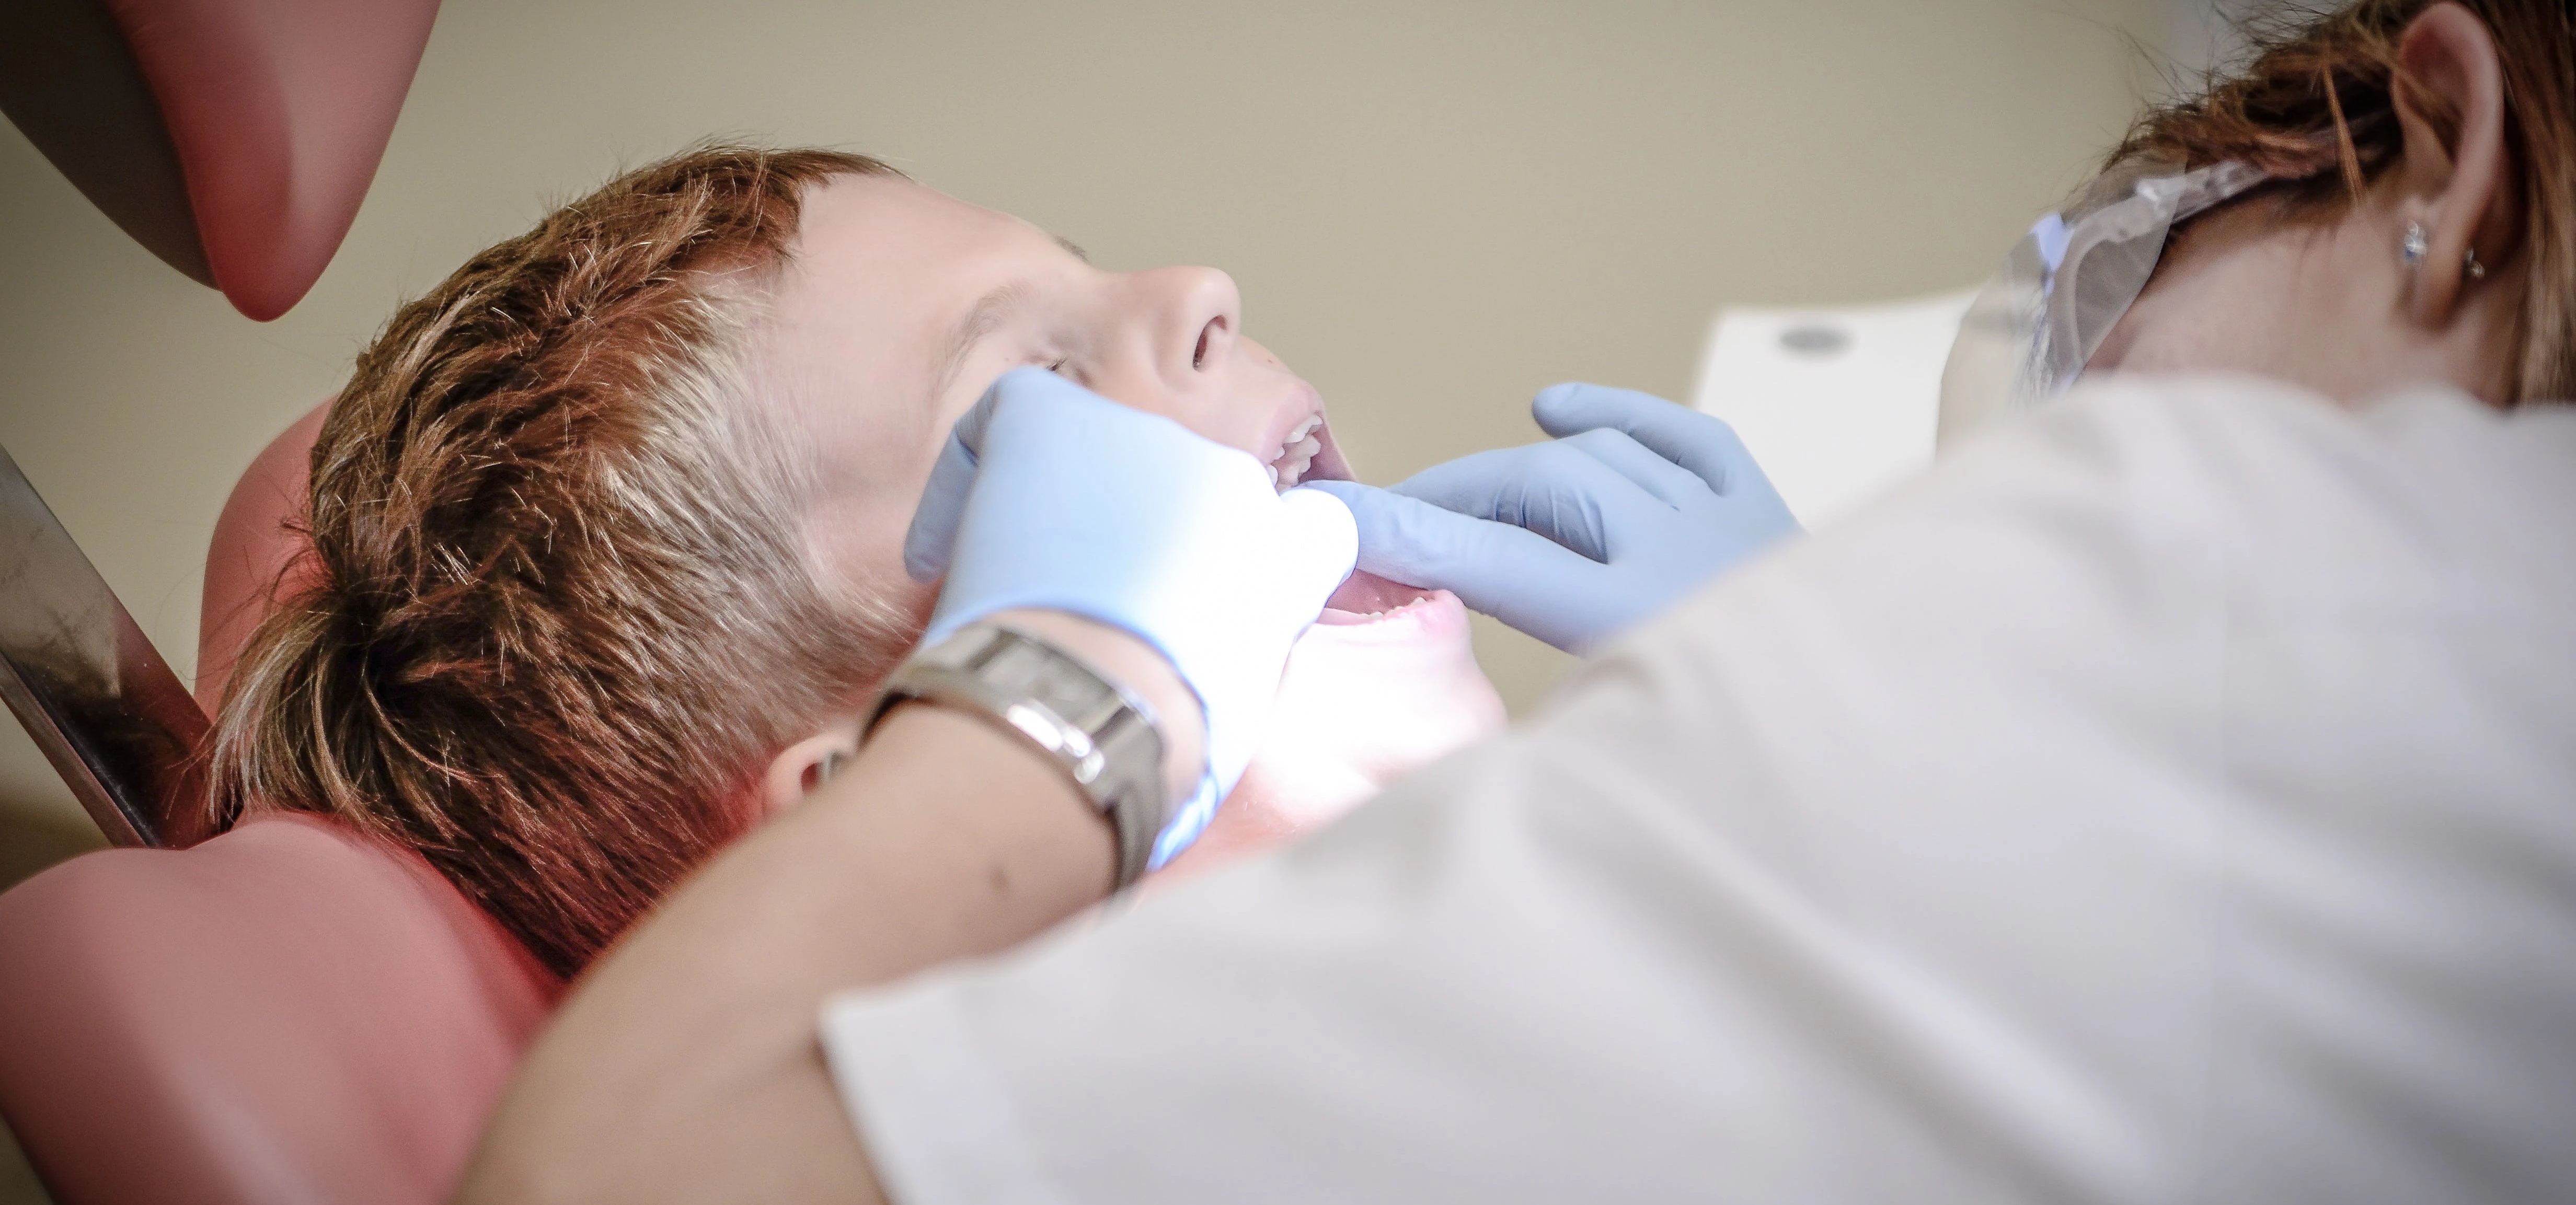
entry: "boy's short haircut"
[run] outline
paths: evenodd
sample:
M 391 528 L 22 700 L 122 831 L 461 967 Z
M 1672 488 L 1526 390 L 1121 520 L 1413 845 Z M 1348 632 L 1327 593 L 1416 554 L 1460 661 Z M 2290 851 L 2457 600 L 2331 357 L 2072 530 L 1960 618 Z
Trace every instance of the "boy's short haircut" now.
M 832 176 L 893 173 L 863 155 L 705 146 L 626 174 L 477 257 L 394 316 L 358 361 L 312 447 L 308 554 L 242 655 L 220 710 L 212 771 L 218 825 L 261 807 L 319 812 L 418 851 L 561 976 L 574 974 L 685 875 L 753 821 L 749 787 L 768 757 L 832 711 L 852 707 L 912 641 L 914 621 L 867 597 L 840 597 L 815 575 L 803 532 L 813 475 L 748 392 L 744 337 L 795 241 L 804 190 Z

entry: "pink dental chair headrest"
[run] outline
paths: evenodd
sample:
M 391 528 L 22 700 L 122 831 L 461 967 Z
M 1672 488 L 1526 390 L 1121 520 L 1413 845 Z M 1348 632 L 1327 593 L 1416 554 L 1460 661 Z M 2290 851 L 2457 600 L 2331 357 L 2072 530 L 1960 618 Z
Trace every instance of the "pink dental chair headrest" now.
M 519 1059 L 561 988 L 511 937 L 420 858 L 319 816 L 266 812 L 187 850 L 114 849 L 73 859 L 0 896 L 0 1113 L 62 1205 L 175 1201 L 281 1205 L 305 1201 L 427 1205 L 445 1200 Z M 277 439 L 245 475 L 218 523 L 207 571 L 200 698 L 211 702 L 297 548 L 287 523 L 301 499 L 306 455 L 323 413 L 318 409 Z
M 310 568 L 298 559 L 306 544 L 295 529 L 306 501 L 310 451 L 329 408 L 327 404 L 314 408 L 276 437 L 252 462 L 229 495 L 210 541 L 202 594 L 195 699 L 211 718 L 217 715 L 231 671 L 258 624 L 294 590 L 299 574 Z

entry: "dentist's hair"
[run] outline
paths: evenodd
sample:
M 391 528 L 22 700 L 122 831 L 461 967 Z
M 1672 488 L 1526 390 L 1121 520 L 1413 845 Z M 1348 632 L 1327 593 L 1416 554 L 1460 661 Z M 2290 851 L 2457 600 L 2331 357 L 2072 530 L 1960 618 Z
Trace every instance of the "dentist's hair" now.
M 892 173 L 876 160 L 842 153 L 705 146 L 626 174 L 468 262 L 429 294 L 401 308 L 358 361 L 311 449 L 309 561 L 289 573 L 290 593 L 245 648 L 219 714 L 212 772 L 219 825 L 260 807 L 319 812 L 421 853 L 558 975 L 573 975 L 686 874 L 752 822 L 749 785 L 773 752 L 872 688 L 915 637 L 913 621 L 865 598 L 837 597 L 813 573 L 803 539 L 809 472 L 749 395 L 741 346 L 797 234 L 803 190 L 832 176 Z
M 2303 209 L 2340 205 L 2401 160 L 2404 142 L 2393 102 L 2410 85 L 2396 51 L 2409 22 L 2441 0 L 2361 0 L 2322 15 L 2292 11 L 2249 26 L 2253 50 L 2245 67 L 2216 77 L 2203 95 L 2151 113 L 2136 125 L 2111 161 L 2152 154 L 2194 167 L 2224 160 L 2244 160 L 2287 183 L 2261 191 Z M 2483 21 L 2497 50 L 2506 104 L 2506 145 L 2514 157 L 2525 223 L 2521 252 L 2531 264 L 2519 317 L 2519 357 L 2510 399 L 2576 399 L 2576 20 L 2570 0 L 2451 0 Z M 2437 125 L 2457 116 L 2433 111 Z

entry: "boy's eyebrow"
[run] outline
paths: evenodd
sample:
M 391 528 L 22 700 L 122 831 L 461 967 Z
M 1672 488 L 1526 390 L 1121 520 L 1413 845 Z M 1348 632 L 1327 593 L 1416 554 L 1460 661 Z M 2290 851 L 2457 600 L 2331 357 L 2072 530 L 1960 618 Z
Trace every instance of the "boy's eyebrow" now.
M 952 385 L 976 343 L 1000 327 L 1014 308 L 1025 301 L 1029 291 L 1027 280 L 1015 280 L 997 287 L 979 299 L 941 345 L 928 401 L 933 408 Z M 1088 264 L 1088 256 L 1084 249 L 1063 236 L 1051 235 L 1058 246 Z
M 955 380 L 976 343 L 999 328 L 1014 309 L 1025 301 L 1028 294 L 1027 281 L 1014 280 L 991 290 L 978 300 L 942 343 L 927 401 L 934 408 Z

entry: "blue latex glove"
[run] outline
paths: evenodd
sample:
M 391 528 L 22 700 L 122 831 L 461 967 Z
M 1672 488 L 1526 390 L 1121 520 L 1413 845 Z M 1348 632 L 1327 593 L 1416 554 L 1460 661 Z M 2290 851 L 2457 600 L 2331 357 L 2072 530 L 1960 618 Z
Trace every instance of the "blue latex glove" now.
M 1399 582 L 1454 591 L 1467 605 L 1566 651 L 1583 653 L 1636 622 L 1664 609 L 1732 563 L 1800 527 L 1760 469 L 1725 422 L 1643 393 L 1583 384 L 1560 384 L 1536 395 L 1532 414 L 1553 442 L 1478 453 L 1428 469 L 1387 490 L 1345 482 L 1314 483 L 1348 503 L 1360 526 L 1359 568 Z
M 1044 369 L 1024 368 L 1005 373 L 957 424 L 933 469 L 905 543 L 906 570 L 918 581 L 946 578 L 924 643 L 936 642 L 973 620 L 1015 608 L 1059 609 L 1123 629 L 1160 651 L 1198 698 L 1205 712 L 1207 764 L 1196 793 L 1180 803 L 1160 834 L 1150 866 L 1160 866 L 1196 838 L 1243 773 L 1265 726 L 1290 647 L 1350 572 L 1357 549 L 1353 518 L 1339 501 L 1308 489 L 1276 493 L 1270 474 L 1252 455 L 1204 439 L 1175 422 L 1119 404 Z

